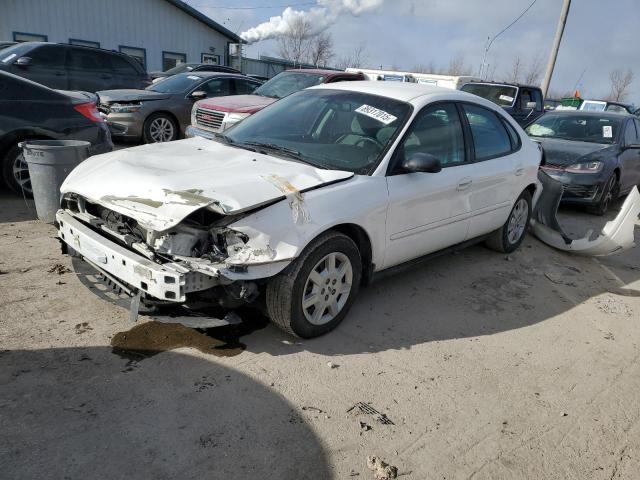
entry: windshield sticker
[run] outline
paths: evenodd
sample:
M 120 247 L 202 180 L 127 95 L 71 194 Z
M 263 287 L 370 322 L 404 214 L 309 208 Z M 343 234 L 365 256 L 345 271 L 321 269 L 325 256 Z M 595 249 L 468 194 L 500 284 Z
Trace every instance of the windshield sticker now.
M 388 125 L 398 118 L 384 111 L 368 105 L 364 104 L 355 110 L 355 112 L 365 115 L 369 117 L 377 120 L 386 125 Z
M 501 100 L 509 102 L 513 102 L 514 98 L 510 96 L 506 95 L 500 95 L 499 98 Z
M 189 75 L 187 78 L 191 80 L 200 80 L 200 77 L 192 75 Z
M 4 62 L 2 63 L 6 63 L 8 62 L 17 56 L 18 55 L 14 53 L 1 60 Z
M 602 134 L 604 138 L 611 138 L 613 137 L 612 126 L 608 125 L 602 127 Z

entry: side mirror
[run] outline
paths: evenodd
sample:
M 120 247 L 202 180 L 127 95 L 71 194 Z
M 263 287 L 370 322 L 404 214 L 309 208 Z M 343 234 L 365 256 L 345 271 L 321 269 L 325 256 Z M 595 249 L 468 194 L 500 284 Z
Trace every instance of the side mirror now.
M 536 109 L 537 105 L 536 101 L 526 102 L 526 108 L 529 109 Z
M 17 66 L 26 67 L 30 66 L 32 65 L 32 61 L 31 57 L 21 57 L 17 59 L 15 63 Z
M 439 159 L 433 155 L 421 152 L 417 152 L 406 158 L 402 162 L 401 166 L 404 171 L 410 173 L 422 172 L 427 173 L 439 173 L 442 169 L 442 165 Z
M 207 97 L 207 93 L 204 91 L 195 91 L 190 94 L 190 98 L 197 100 L 203 99 Z

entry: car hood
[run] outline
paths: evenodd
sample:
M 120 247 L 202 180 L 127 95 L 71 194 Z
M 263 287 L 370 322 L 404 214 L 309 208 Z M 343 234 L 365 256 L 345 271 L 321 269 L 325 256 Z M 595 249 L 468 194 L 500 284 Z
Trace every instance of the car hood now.
M 134 219 L 144 227 L 157 231 L 162 231 L 173 227 L 194 211 L 206 207 L 225 215 L 243 212 L 292 195 L 292 208 L 305 200 L 298 192 L 353 177 L 351 172 L 318 169 L 312 166 L 229 146 L 201 138 L 193 138 L 185 140 L 166 143 L 150 144 L 91 157 L 83 162 L 71 172 L 61 187 L 61 193 L 76 193 L 91 201 Z
M 127 102 L 132 101 L 159 100 L 170 98 L 171 94 L 161 93 L 148 90 L 126 89 L 118 89 L 116 90 L 108 90 L 96 92 L 99 98 L 101 103 Z
M 544 149 L 546 162 L 549 164 L 562 166 L 569 165 L 582 161 L 588 161 L 590 156 L 599 157 L 603 154 L 610 154 L 617 150 L 617 146 L 615 145 L 593 143 L 559 139 L 534 137 L 534 141 L 539 142 Z
M 204 108 L 220 111 L 227 112 L 254 113 L 278 100 L 279 99 L 257 95 L 236 95 L 232 96 L 220 97 L 202 100 L 198 102 L 198 106 Z

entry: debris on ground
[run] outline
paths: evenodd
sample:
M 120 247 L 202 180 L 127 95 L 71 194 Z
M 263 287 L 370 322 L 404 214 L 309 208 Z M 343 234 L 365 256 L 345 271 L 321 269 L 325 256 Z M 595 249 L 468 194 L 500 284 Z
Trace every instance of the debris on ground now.
M 325 412 L 319 408 L 310 406 L 303 406 L 302 409 L 304 411 L 312 411 L 320 414 Z
M 623 301 L 611 296 L 609 296 L 596 300 L 596 305 L 598 309 L 604 313 L 609 314 L 619 314 L 629 316 L 633 316 L 633 310 Z
M 369 431 L 373 429 L 372 427 L 365 422 L 361 421 L 359 421 L 360 429 L 363 431 Z
M 397 478 L 397 467 L 390 465 L 378 457 L 376 456 L 368 456 L 367 459 L 367 467 L 374 472 L 374 478 L 377 480 L 389 480 Z
M 378 423 L 386 425 L 395 425 L 395 423 L 384 414 L 378 411 L 369 404 L 362 402 L 357 402 L 354 406 L 347 410 L 347 413 L 352 414 L 360 414 L 371 415 Z
M 71 270 L 67 267 L 61 264 L 56 264 L 49 268 L 48 273 L 56 273 L 60 275 L 67 273 L 71 273 Z
M 334 363 L 330 361 L 328 363 L 327 361 L 327 366 L 332 369 L 335 369 L 339 367 L 340 365 Z

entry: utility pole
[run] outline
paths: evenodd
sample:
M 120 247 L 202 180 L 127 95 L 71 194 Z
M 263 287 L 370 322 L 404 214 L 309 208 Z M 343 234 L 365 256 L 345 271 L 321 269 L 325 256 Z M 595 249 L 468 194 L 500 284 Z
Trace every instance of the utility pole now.
M 571 2 L 571 0 L 564 0 L 560 17 L 557 29 L 548 63 L 542 87 L 543 96 L 546 98 L 553 73 L 559 49 L 565 27 L 567 20 Z

